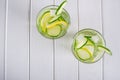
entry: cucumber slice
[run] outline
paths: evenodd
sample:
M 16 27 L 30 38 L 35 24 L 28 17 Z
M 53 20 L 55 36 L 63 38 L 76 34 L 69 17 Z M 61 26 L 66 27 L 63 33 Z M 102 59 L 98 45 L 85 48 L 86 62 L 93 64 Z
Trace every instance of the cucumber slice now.
M 92 56 L 90 51 L 86 48 L 82 48 L 82 49 L 77 50 L 77 54 L 79 58 L 83 60 L 87 60 L 91 58 Z
M 76 46 L 75 47 L 76 49 L 80 49 L 87 44 L 88 40 L 84 38 L 80 38 L 82 39 L 80 40 L 75 39 Z
M 55 13 L 57 15 L 61 14 L 64 6 L 65 6 L 67 1 L 65 1 L 67 0 L 63 1 L 57 9 Z
M 92 38 L 92 36 L 83 36 L 86 38 Z
M 66 21 L 70 20 L 65 17 L 68 16 L 64 14 L 66 13 L 61 13 L 63 14 L 60 14 L 59 20 L 62 21 L 68 22 Z
M 112 53 L 109 49 L 104 46 L 100 45 L 98 45 L 98 49 L 105 51 L 107 54 L 112 55 Z
M 87 37 L 86 39 L 83 35 L 79 35 L 81 36 L 76 37 L 75 42 L 75 47 L 76 49 L 80 49 L 85 46 L 88 42 Z
M 59 26 L 55 26 L 51 28 L 48 28 L 47 30 L 47 34 L 52 37 L 57 37 L 62 31 L 62 30 L 61 26 L 57 25 Z
M 50 24 L 56 21 L 60 18 L 61 15 L 56 15 L 58 16 L 54 16 L 49 22 L 49 24 Z
M 94 45 L 96 44 L 94 42 L 91 38 L 93 37 L 89 36 L 84 36 L 86 39 Z

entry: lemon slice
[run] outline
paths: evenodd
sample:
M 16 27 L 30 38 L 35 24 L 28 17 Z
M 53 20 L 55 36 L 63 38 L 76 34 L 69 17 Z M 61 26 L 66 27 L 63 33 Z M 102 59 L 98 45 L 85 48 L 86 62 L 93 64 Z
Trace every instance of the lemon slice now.
M 91 58 L 92 57 L 92 53 L 86 48 L 82 48 L 78 50 L 77 49 L 77 54 L 79 58 L 83 60 L 87 60 Z
M 51 28 L 56 26 L 57 25 L 61 25 L 61 24 L 65 26 L 67 26 L 67 23 L 64 21 L 57 21 L 53 23 L 52 23 L 47 26 L 47 28 Z
M 41 22 L 40 22 L 43 32 L 47 31 L 46 30 L 46 27 L 48 23 L 48 22 L 52 17 L 50 13 L 51 12 L 46 12 L 42 17 Z
M 44 26 L 45 22 L 50 18 L 50 12 L 49 11 L 47 12 L 42 16 L 41 21 L 41 26 Z
M 91 53 L 92 57 L 95 49 L 94 46 L 94 45 L 89 44 L 86 44 L 86 45 L 82 47 L 85 48 Z

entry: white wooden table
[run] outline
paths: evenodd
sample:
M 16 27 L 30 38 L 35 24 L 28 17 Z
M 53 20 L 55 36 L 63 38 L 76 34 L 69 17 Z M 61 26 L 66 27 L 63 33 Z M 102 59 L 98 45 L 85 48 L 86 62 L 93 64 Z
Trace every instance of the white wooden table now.
M 67 34 L 63 37 L 59 39 L 55 40 L 47 39 L 40 35 L 37 30 L 36 25 L 36 17 L 39 11 L 44 7 L 48 5 L 59 4 L 63 1 L 61 0 L 0 0 L 0 80 L 120 80 L 120 35 L 119 37 L 120 31 L 120 0 L 68 0 L 68 2 L 65 8 L 69 13 L 71 17 L 71 25 L 69 29 Z M 71 49 L 71 45 L 73 38 L 74 34 L 79 30 L 83 29 L 85 28 L 91 28 L 97 30 L 102 33 L 106 40 L 106 45 L 112 50 L 113 54 L 112 56 L 105 54 L 104 58 L 103 58 L 99 61 L 93 64 L 85 64 L 78 61 L 77 60 L 73 55 Z

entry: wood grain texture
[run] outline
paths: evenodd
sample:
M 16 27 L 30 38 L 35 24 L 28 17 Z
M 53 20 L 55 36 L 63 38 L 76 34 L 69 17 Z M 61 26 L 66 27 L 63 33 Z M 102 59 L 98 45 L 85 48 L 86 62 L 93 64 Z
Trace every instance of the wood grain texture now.
M 119 77 L 120 71 L 120 61 L 119 63 L 120 59 L 120 35 L 119 37 L 120 31 L 120 27 L 119 29 L 120 25 L 120 0 L 103 0 L 103 13 L 104 25 L 103 23 L 104 29 L 104 36 L 106 40 L 106 46 L 111 49 L 113 55 L 112 56 L 108 56 L 110 55 L 105 54 L 104 65 L 104 80 L 120 80 L 120 75 Z
M 91 28 L 96 30 L 100 32 L 101 34 L 102 32 L 101 17 L 101 7 L 100 0 L 79 0 L 79 28 L 80 30 L 86 28 Z M 102 80 L 102 62 L 101 60 L 97 62 L 92 64 L 85 64 L 80 62 L 79 65 L 80 63 L 79 68 L 80 68 L 79 71 L 80 75 L 79 73 L 80 80 Z
M 53 4 L 53 1 L 51 0 L 32 0 L 31 7 L 32 5 L 31 13 L 31 17 L 30 32 L 30 79 L 33 80 L 53 80 L 53 41 L 52 39 L 48 39 L 42 36 L 37 30 L 36 23 L 36 19 L 38 14 L 41 9 L 49 5 Z
M 6 5 L 5 4 L 5 0 L 1 0 L 0 3 L 0 80 L 3 80 L 4 78 L 4 46 L 5 48 L 4 44 L 5 40 L 4 42 L 5 36 L 5 9 L 6 11 L 5 7 Z
M 78 80 L 78 62 L 76 58 L 74 56 L 72 52 L 71 47 L 73 39 L 74 34 L 78 31 L 78 23 L 77 16 L 78 18 L 77 13 L 77 0 L 68 0 L 68 2 L 65 6 L 65 8 L 68 12 L 70 14 L 71 20 L 71 25 L 69 27 L 67 34 L 59 39 L 55 40 L 55 80 Z M 55 0 L 55 4 L 58 5 L 64 0 Z
M 5 65 L 6 64 L 5 68 L 6 72 L 5 76 L 5 80 L 28 80 L 29 77 L 28 76 L 28 47 L 29 39 L 28 41 L 29 29 L 28 14 L 29 4 L 29 0 L 8 0 L 8 4 L 7 25 L 6 33 L 7 37 L 6 54 L 6 61 Z

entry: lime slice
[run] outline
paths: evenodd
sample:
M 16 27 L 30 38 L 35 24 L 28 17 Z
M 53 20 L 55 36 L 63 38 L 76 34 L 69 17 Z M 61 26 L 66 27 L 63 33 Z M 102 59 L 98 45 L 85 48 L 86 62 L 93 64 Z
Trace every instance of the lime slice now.
M 78 50 L 77 51 L 77 55 L 78 55 L 80 59 L 85 60 L 87 60 L 91 58 L 92 57 L 92 53 L 86 48 L 82 48 Z
M 98 45 L 98 49 L 102 50 L 109 54 L 110 55 L 112 55 L 112 52 L 107 48 L 101 45 Z
M 57 25 L 59 26 L 52 27 L 47 29 L 47 34 L 51 36 L 51 37 L 55 37 L 59 35 L 60 34 L 62 30 L 61 26 Z
M 63 1 L 57 9 L 55 13 L 57 15 L 61 14 L 64 6 L 65 6 L 65 5 L 67 1 L 65 1 L 67 0 Z
M 56 26 L 57 25 L 61 25 L 61 24 L 65 26 L 67 26 L 67 23 L 64 21 L 57 21 L 53 23 L 52 23 L 47 26 L 47 28 L 51 28 Z

